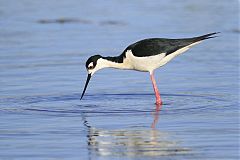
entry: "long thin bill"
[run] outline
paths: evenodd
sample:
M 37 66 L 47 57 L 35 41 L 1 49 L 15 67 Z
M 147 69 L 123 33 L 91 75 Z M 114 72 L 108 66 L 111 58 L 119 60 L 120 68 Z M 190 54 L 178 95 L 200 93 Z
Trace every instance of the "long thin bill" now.
M 81 96 L 80 101 L 83 97 L 89 82 L 91 78 L 91 74 L 88 74 L 87 78 L 83 92 Z

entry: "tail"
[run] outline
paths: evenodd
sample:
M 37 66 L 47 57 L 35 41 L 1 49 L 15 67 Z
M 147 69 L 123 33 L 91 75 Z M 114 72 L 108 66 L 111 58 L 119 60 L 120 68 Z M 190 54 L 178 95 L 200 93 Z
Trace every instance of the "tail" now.
M 213 38 L 217 37 L 219 37 L 215 35 L 221 33 L 219 32 L 214 32 L 212 33 L 211 33 L 197 37 L 195 37 L 193 38 L 194 42 L 196 42 L 204 40 Z M 213 37 L 213 35 L 214 35 L 214 36 Z

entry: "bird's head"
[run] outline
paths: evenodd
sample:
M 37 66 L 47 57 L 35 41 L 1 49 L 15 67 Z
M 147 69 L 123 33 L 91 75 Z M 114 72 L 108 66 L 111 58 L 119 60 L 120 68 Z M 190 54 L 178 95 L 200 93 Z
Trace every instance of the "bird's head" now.
M 87 79 L 85 85 L 81 98 L 82 100 L 82 96 L 83 97 L 89 82 L 93 74 L 97 71 L 101 69 L 106 67 L 106 65 L 104 63 L 103 57 L 100 55 L 93 55 L 95 56 L 91 56 L 86 62 L 86 69 L 88 73 Z
M 96 55 L 92 56 L 89 58 L 88 59 L 86 62 L 85 67 L 86 65 L 86 69 L 89 75 L 90 73 L 91 77 L 95 72 L 103 68 L 102 62 L 101 59 L 102 61 L 102 56 L 100 55 Z

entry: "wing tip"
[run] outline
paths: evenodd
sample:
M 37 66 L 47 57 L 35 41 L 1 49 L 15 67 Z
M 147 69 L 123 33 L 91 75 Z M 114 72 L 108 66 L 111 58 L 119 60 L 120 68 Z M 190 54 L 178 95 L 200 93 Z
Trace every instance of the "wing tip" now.
M 219 37 L 217 34 L 220 34 L 222 32 L 214 32 L 207 34 L 197 37 L 198 40 L 202 40 L 214 38 Z

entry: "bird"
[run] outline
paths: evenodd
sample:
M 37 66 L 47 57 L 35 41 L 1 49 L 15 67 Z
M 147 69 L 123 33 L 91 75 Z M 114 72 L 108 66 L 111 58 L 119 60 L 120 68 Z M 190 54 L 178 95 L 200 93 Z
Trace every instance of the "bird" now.
M 155 94 L 156 100 L 156 105 L 162 105 L 163 103 L 156 81 L 154 77 L 154 70 L 165 65 L 166 64 L 175 57 L 185 52 L 189 49 L 195 45 L 200 43 L 204 40 L 217 37 L 216 34 L 221 32 L 215 32 L 191 38 L 170 39 L 168 38 L 150 38 L 141 40 L 134 43 L 130 45 L 118 56 L 108 56 L 94 55 L 89 58 L 86 62 L 85 66 L 88 73 L 86 81 L 80 100 L 83 98 L 89 82 L 92 76 L 99 70 L 106 68 L 112 68 L 121 69 L 134 70 L 144 72 L 149 72 Z

